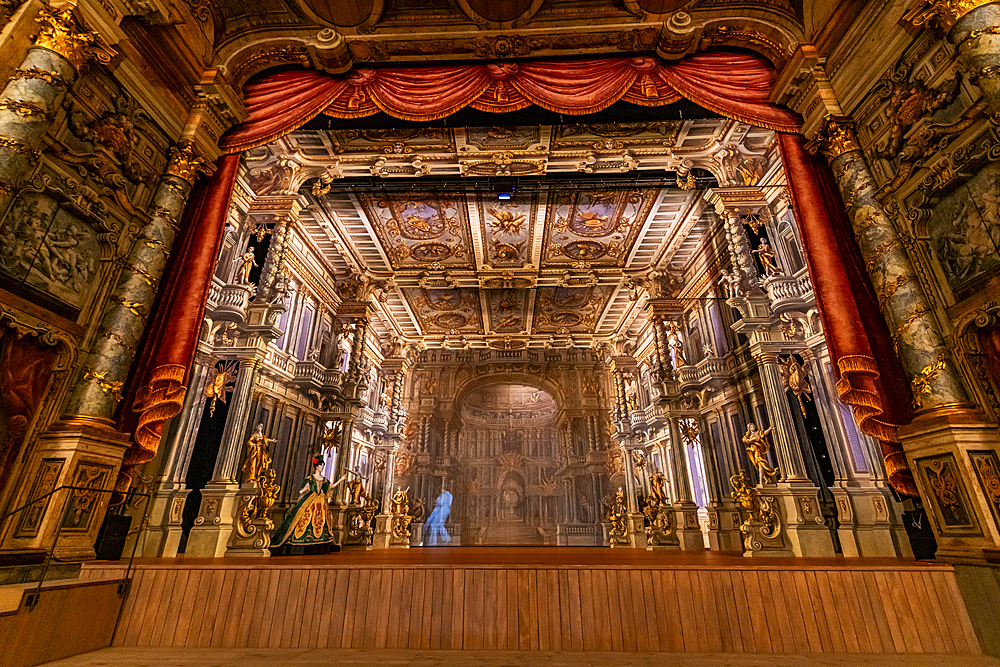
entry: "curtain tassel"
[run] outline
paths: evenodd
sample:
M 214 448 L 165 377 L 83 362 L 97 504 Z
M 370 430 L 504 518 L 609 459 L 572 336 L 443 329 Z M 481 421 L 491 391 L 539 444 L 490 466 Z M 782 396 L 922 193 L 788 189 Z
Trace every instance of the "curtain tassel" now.
M 658 98 L 659 94 L 655 84 L 650 76 L 647 74 L 642 76 L 641 87 L 643 95 L 648 98 Z

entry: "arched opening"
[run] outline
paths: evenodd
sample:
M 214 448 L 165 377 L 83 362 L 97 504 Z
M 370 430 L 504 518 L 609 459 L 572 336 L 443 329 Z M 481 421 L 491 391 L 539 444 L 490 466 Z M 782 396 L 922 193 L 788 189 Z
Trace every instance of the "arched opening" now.
M 455 475 L 455 500 L 453 522 L 461 525 L 462 544 L 555 544 L 557 524 L 562 520 L 561 492 L 557 421 L 559 407 L 553 397 L 543 390 L 530 386 L 497 382 L 477 387 L 466 394 L 456 409 L 461 422 L 453 468 Z

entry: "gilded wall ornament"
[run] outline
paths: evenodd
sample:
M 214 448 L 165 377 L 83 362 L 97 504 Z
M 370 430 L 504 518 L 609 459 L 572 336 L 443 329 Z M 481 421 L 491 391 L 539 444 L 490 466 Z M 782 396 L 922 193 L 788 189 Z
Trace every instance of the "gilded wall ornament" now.
M 798 400 L 802 416 L 806 417 L 804 397 L 811 399 L 812 390 L 804 367 L 793 355 L 789 355 L 785 360 L 779 362 L 779 366 L 781 373 L 783 386 L 786 391 L 790 391 Z
M 902 17 L 903 21 L 918 27 L 928 27 L 937 29 L 944 33 L 948 33 L 958 20 L 980 6 L 989 4 L 994 0 L 925 0 L 925 2 L 917 4 Z
M 930 396 L 933 392 L 933 382 L 938 376 L 941 370 L 945 369 L 947 365 L 946 357 L 943 352 L 939 356 L 938 361 L 934 364 L 925 367 L 915 376 L 911 380 L 911 386 L 913 394 L 912 402 L 915 409 L 921 408 L 923 404 L 923 397 Z

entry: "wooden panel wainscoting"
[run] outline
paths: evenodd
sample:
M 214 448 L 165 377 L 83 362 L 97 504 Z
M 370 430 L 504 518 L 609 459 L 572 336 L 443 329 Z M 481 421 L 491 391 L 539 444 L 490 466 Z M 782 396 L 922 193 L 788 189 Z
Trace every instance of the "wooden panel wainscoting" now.
M 320 559 L 161 561 L 139 563 L 114 642 L 114 646 L 441 649 L 797 653 L 981 653 L 951 566 L 897 561 L 865 565 L 865 559 L 827 560 L 791 559 L 760 564 L 740 558 L 700 565 L 666 558 L 615 564 L 568 564 L 559 560 L 500 564 L 440 562 L 440 557 L 367 563 L 361 556 L 341 561 L 334 555 Z M 119 565 L 95 563 L 84 567 L 84 577 L 113 577 L 122 569 Z

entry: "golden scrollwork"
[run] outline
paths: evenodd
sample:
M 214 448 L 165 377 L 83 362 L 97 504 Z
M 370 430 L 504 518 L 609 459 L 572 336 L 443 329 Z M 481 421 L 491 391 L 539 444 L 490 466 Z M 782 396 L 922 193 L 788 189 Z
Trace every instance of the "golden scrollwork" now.
M 197 152 L 190 140 L 169 148 L 168 163 L 166 173 L 183 180 L 193 185 L 200 174 L 211 174 L 213 169 L 205 158 Z
M 82 380 L 96 383 L 103 393 L 112 395 L 119 402 L 122 398 L 121 391 L 123 387 L 124 383 L 120 381 L 112 381 L 107 378 L 108 372 L 95 371 L 87 367 Z
M 14 193 L 15 187 L 9 180 L 4 179 L 0 179 L 0 193 L 10 195 Z
M 8 137 L 0 136 L 0 148 L 4 148 L 35 161 L 39 160 L 41 156 L 41 152 L 22 141 Z
M 921 408 L 923 404 L 923 398 L 932 394 L 933 390 L 932 385 L 933 381 L 937 378 L 941 370 L 947 367 L 947 361 L 943 352 L 938 357 L 938 361 L 931 365 L 926 366 L 916 375 L 911 380 L 911 386 L 913 394 L 913 407 L 917 409 Z
M 819 151 L 830 161 L 846 153 L 862 149 L 857 140 L 853 120 L 845 117 L 827 116 L 822 127 L 815 137 L 806 145 L 811 152 Z
M 917 27 L 925 27 L 936 28 L 945 33 L 949 32 L 958 20 L 973 10 L 984 5 L 989 4 L 994 0 L 926 0 L 903 15 L 903 20 Z
M 0 102 L 0 107 L 24 117 L 36 116 L 41 116 L 51 123 L 52 115 L 36 103 L 26 101 L 7 99 Z
M 129 353 L 134 355 L 135 351 L 135 347 L 129 343 L 126 339 L 116 332 L 106 329 L 102 329 L 100 333 L 104 337 L 115 342 L 121 347 L 127 350 Z
M 51 85 L 66 88 L 68 88 L 70 84 L 57 72 L 42 69 L 34 67 L 23 69 L 14 69 L 8 81 L 14 81 L 20 79 L 35 79 L 45 81 Z
M 744 542 L 745 546 L 748 550 L 759 549 L 761 544 L 757 536 L 772 540 L 776 539 L 780 536 L 781 528 L 780 516 L 775 506 L 773 496 L 764 495 L 757 488 L 748 486 L 744 470 L 740 469 L 737 473 L 730 477 L 734 501 L 750 515 L 740 526 L 740 531 L 745 535 Z
M 894 281 L 886 283 L 878 293 L 876 298 L 881 306 L 899 289 L 911 281 L 911 277 L 907 275 L 900 275 Z
M 898 342 L 903 333 L 919 319 L 930 312 L 927 307 L 919 307 L 912 312 L 894 331 L 891 336 L 893 343 L 894 350 L 898 350 Z
M 119 296 L 116 296 L 111 299 L 121 304 L 125 309 L 142 318 L 145 318 L 148 314 L 148 308 L 145 304 L 130 301 L 123 297 Z
M 87 49 L 95 44 L 98 36 L 93 32 L 79 30 L 73 15 L 74 3 L 66 3 L 61 9 L 55 9 L 43 4 L 37 21 L 41 26 L 39 34 L 35 41 L 35 46 L 47 49 L 67 59 L 76 69 L 88 59 Z

